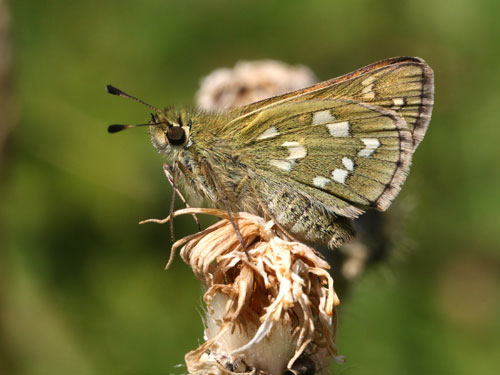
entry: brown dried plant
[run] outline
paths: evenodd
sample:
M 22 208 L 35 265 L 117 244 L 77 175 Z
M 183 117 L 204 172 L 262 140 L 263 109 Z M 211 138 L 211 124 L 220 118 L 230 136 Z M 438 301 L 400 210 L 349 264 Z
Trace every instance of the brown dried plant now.
M 206 229 L 175 242 L 167 267 L 171 264 L 177 249 L 181 247 L 180 256 L 191 268 L 205 289 L 203 300 L 206 304 L 205 329 L 205 343 L 185 356 L 189 374 L 223 374 L 240 373 L 282 374 L 288 369 L 292 369 L 297 358 L 306 356 L 311 359 L 316 368 L 325 368 L 332 357 L 339 359 L 334 341 L 336 325 L 335 306 L 340 303 L 333 286 L 333 280 L 328 272 L 329 265 L 314 249 L 301 243 L 287 240 L 286 235 L 271 221 L 243 212 L 232 214 L 244 240 L 250 257 L 246 255 L 235 233 L 226 211 L 215 209 L 187 208 L 174 212 L 174 216 L 186 214 L 207 214 L 219 217 L 220 221 Z M 163 220 L 148 220 L 144 222 L 168 222 L 169 218 Z

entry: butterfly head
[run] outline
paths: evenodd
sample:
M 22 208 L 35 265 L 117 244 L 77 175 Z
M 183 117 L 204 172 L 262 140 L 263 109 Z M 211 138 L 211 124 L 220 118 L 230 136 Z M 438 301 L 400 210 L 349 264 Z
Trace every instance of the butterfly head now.
M 185 146 L 188 142 L 192 123 L 191 120 L 185 121 L 183 120 L 183 116 L 174 110 L 167 109 L 167 110 L 158 112 L 155 114 L 151 114 L 151 120 L 149 128 L 151 139 L 153 144 L 160 152 L 169 151 L 169 149 L 173 149 Z

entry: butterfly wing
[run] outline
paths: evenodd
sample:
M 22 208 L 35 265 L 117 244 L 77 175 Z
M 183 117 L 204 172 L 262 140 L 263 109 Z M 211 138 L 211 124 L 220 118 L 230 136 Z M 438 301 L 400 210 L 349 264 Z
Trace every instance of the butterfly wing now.
M 241 150 L 240 159 L 254 172 L 257 182 L 261 175 L 266 175 L 266 179 L 285 179 L 297 191 L 307 192 L 311 196 L 331 207 L 336 214 L 352 218 L 363 212 L 356 207 L 364 208 L 371 207 L 385 210 L 399 191 L 408 173 L 413 152 L 412 135 L 405 121 L 393 111 L 355 100 L 345 99 L 334 100 L 317 100 L 279 104 L 258 113 L 251 121 L 239 124 L 240 138 L 245 141 L 237 148 Z
M 356 100 L 396 112 L 403 118 L 412 134 L 412 142 L 415 149 L 423 138 L 427 129 L 432 112 L 434 92 L 434 84 L 433 71 L 423 59 L 412 57 L 398 57 L 380 61 L 338 78 L 323 82 L 307 88 L 254 103 L 240 109 L 233 111 L 234 120 L 227 124 L 227 129 L 231 129 L 234 122 L 239 122 L 245 118 L 251 117 L 257 113 L 273 106 L 286 103 L 310 100 L 320 100 L 342 98 Z
M 423 60 L 416 58 L 395 58 L 376 63 L 339 78 L 324 82 L 308 88 L 259 102 L 225 114 L 217 127 L 200 127 L 200 146 L 211 151 L 204 154 L 207 161 L 217 163 L 213 155 L 226 153 L 225 163 L 230 182 L 225 184 L 239 194 L 242 204 L 234 207 L 260 207 L 295 238 L 335 248 L 351 238 L 353 233 L 349 218 L 354 218 L 370 206 L 385 211 L 400 190 L 409 170 L 413 153 L 425 134 L 430 118 L 433 102 L 433 72 Z

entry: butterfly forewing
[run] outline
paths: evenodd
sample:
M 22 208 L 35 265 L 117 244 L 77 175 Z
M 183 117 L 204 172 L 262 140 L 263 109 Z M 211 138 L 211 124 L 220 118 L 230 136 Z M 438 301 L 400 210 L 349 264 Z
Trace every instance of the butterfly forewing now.
M 422 139 L 429 123 L 433 104 L 433 72 L 426 62 L 419 58 L 401 57 L 381 61 L 373 64 L 341 77 L 320 83 L 316 85 L 284 95 L 264 100 L 235 111 L 234 113 L 237 118 L 241 118 L 282 103 L 289 102 L 338 98 L 351 98 L 397 112 L 405 120 L 412 135 L 414 147 L 418 145 Z
M 432 72 L 428 65 L 422 61 L 405 61 L 382 68 L 372 72 L 367 72 L 357 77 L 337 84 L 334 91 L 334 96 L 352 98 L 376 105 L 380 107 L 392 110 L 399 114 L 406 121 L 413 136 L 414 147 L 418 146 L 424 135 L 428 125 L 433 102 L 433 95 Z M 328 96 L 328 90 L 324 89 L 322 94 Z

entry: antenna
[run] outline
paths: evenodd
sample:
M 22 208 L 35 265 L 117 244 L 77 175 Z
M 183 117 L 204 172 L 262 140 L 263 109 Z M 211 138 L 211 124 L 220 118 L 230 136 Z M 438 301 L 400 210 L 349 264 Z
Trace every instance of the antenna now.
M 160 124 L 169 123 L 165 121 L 161 122 L 150 123 L 136 124 L 113 124 L 108 126 L 108 132 L 110 133 L 114 133 L 119 132 L 126 129 L 144 126 L 156 126 Z
M 114 95 L 125 97 L 133 100 L 144 105 L 157 112 L 162 112 L 161 110 L 137 98 L 124 92 L 121 90 L 111 85 L 107 85 L 106 87 L 106 91 L 111 94 Z M 109 127 L 108 130 L 109 132 Z M 115 130 L 118 131 L 120 130 Z

